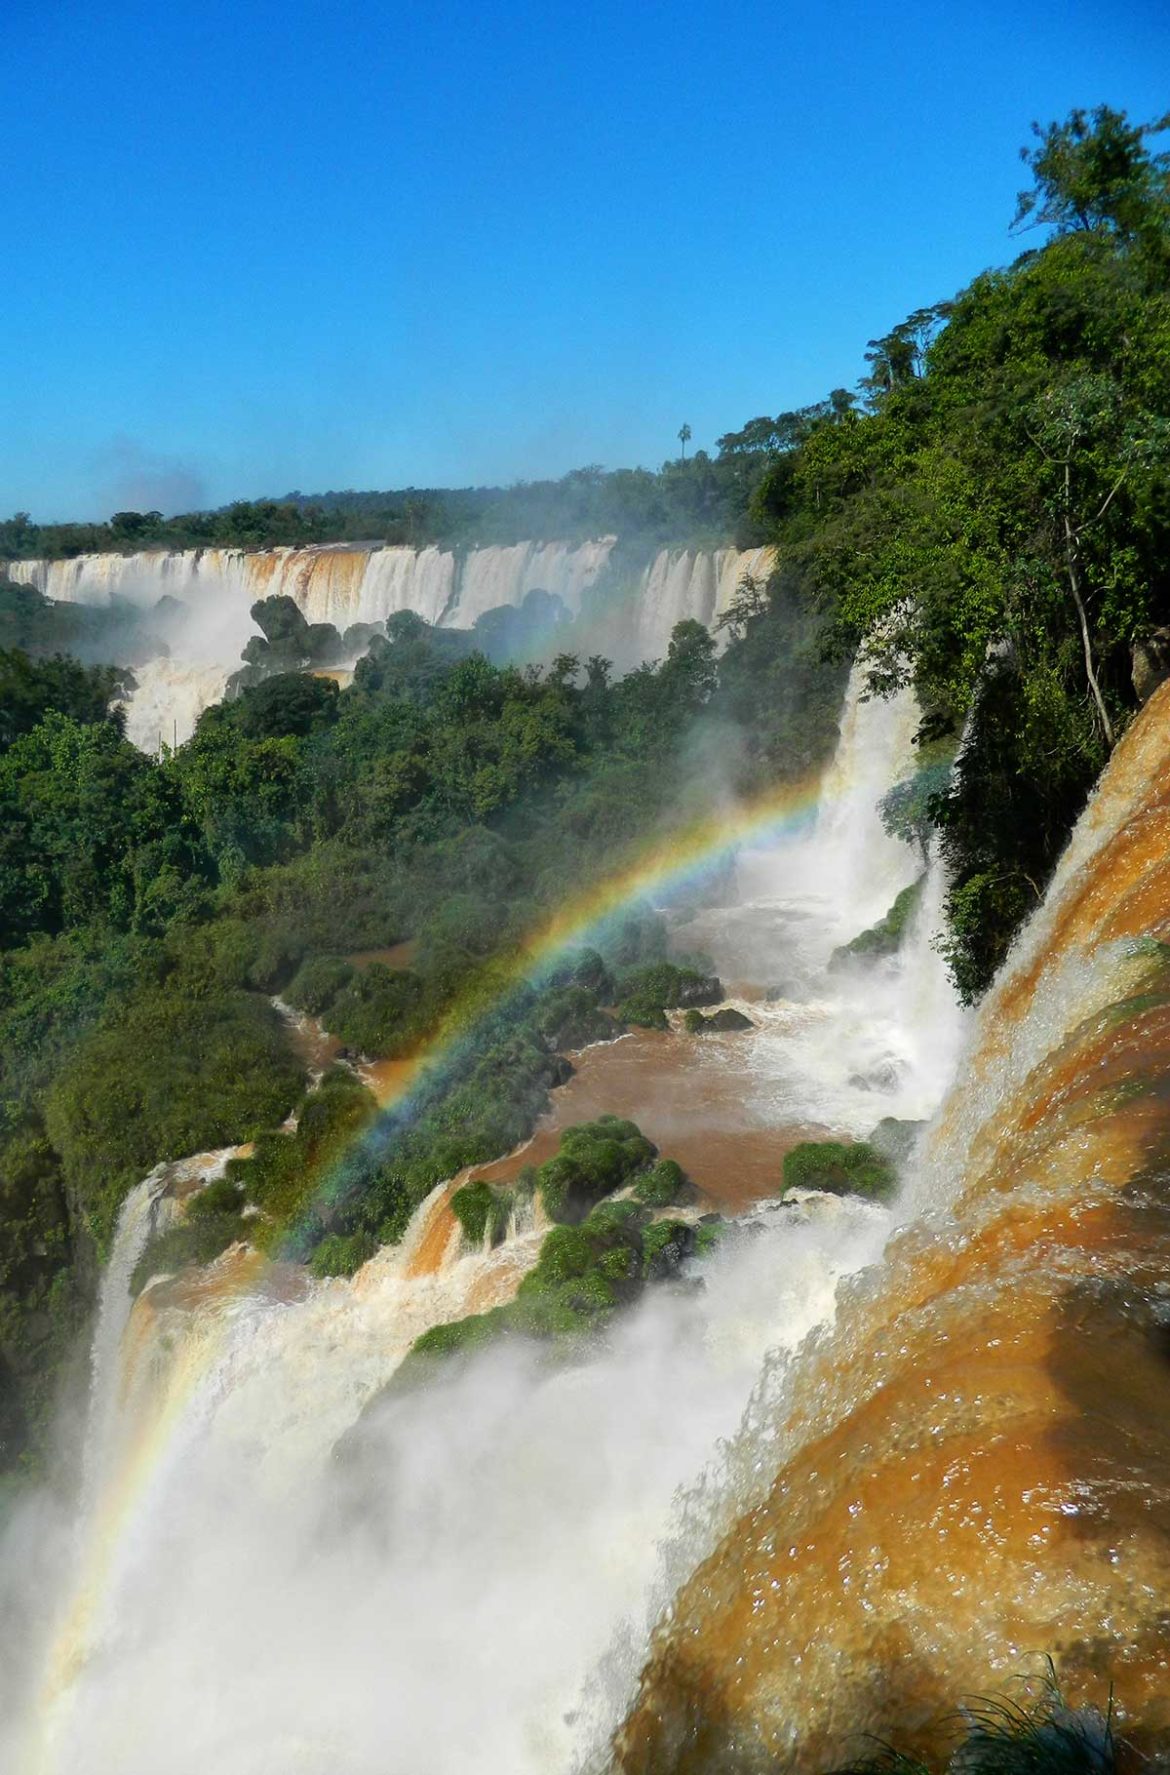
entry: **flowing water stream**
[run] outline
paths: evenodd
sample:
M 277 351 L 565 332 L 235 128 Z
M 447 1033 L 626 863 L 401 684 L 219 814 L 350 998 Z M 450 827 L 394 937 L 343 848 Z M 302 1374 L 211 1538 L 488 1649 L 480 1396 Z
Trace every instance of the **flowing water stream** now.
M 675 915 L 679 947 L 704 947 L 732 979 L 754 1029 L 724 1036 L 640 1035 L 584 1052 L 537 1141 L 598 1108 L 627 1110 L 721 1202 L 741 1213 L 741 1229 L 702 1267 L 703 1286 L 664 1289 L 615 1325 L 604 1353 L 566 1367 L 531 1349 L 503 1348 L 366 1414 L 356 1457 L 334 1453 L 424 1328 L 507 1300 L 537 1253 L 544 1229 L 530 1222 L 493 1251 L 464 1252 L 442 1185 L 421 1206 L 402 1245 L 382 1251 L 351 1280 L 318 1281 L 235 1248 L 207 1270 L 152 1285 L 130 1312 L 125 1290 L 159 1178 L 148 1179 L 125 1207 L 96 1335 L 91 1423 L 103 1449 L 59 1574 L 32 1613 L 40 1671 L 11 1715 L 3 1766 L 40 1775 L 385 1775 L 385 1771 L 533 1775 L 567 1768 L 628 1699 L 653 1618 L 675 1578 L 659 1544 L 699 1517 L 674 1502 L 739 1424 L 769 1352 L 789 1352 L 832 1313 L 839 1280 L 879 1258 L 891 1222 L 887 1210 L 832 1198 L 779 1204 L 781 1153 L 805 1127 L 862 1135 L 885 1116 L 921 1121 L 935 1110 L 958 1051 L 962 1019 L 944 990 L 931 938 L 941 885 L 929 882 L 918 921 L 898 956 L 864 969 L 829 970 L 833 950 L 880 914 L 923 867 L 911 848 L 885 836 L 875 812 L 879 796 L 911 768 L 912 705 L 864 701 L 854 675 L 823 813 L 803 835 L 741 857 L 718 905 Z M 773 1463 L 758 1451 L 746 1462 L 759 1483 Z

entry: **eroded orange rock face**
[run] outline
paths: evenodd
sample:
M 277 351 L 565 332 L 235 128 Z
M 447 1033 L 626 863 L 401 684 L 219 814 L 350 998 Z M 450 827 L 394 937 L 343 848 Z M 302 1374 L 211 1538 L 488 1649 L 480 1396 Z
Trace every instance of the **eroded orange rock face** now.
M 1170 687 L 1161 688 L 1115 755 L 1042 913 L 981 1015 L 971 1056 L 939 1126 L 916 1208 L 926 1211 L 893 1241 L 886 1261 L 844 1303 L 835 1332 L 801 1360 L 750 1450 L 757 1480 L 728 1499 L 707 1551 L 657 1630 L 635 1702 L 613 1746 L 621 1775 L 829 1769 L 874 1747 L 862 1735 L 937 1754 L 954 1731 L 953 1709 L 964 1696 L 992 1693 L 1051 1653 L 1069 1700 L 1105 1702 L 1111 1685 L 1124 1730 L 1140 1744 L 1170 1739 L 1170 960 L 1159 945 L 1170 933 Z

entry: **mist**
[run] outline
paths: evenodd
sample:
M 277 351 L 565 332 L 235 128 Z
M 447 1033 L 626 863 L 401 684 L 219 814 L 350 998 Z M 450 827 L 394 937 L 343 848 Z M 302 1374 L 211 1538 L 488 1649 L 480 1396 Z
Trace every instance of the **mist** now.
M 3 1745 L 5 1766 L 108 1775 L 286 1774 L 290 1771 L 480 1770 L 509 1775 L 566 1767 L 581 1736 L 582 1691 L 590 1672 L 623 1631 L 639 1646 L 656 1606 L 657 1543 L 671 1526 L 674 1496 L 736 1427 L 766 1349 L 792 1345 L 831 1310 L 835 1280 L 879 1252 L 888 1218 L 881 1209 L 827 1201 L 806 1209 L 762 1209 L 697 1276 L 646 1302 L 588 1360 L 554 1365 L 529 1347 L 494 1350 L 439 1384 L 385 1403 L 370 1413 L 344 1463 L 330 1453 L 353 1373 L 339 1294 L 357 1284 L 328 1285 L 334 1333 L 323 1338 L 322 1300 L 299 1306 L 246 1303 L 126 1525 L 74 1684 L 34 1724 L 18 1721 Z M 33 1505 L 10 1535 L 4 1555 L 9 1592 L 30 1547 L 68 1566 L 69 1526 Z M 54 1636 L 48 1589 L 34 1613 L 47 1645 Z M 272 1381 L 274 1363 L 297 1374 L 297 1398 Z

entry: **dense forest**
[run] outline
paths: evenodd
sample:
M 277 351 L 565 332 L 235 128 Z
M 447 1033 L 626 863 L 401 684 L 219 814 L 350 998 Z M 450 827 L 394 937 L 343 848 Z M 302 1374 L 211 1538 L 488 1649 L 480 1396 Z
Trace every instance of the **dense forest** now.
M 749 507 L 768 454 L 731 433 L 719 442 L 716 458 L 704 451 L 664 463 L 661 470 L 580 468 L 557 480 L 523 483 L 504 488 L 423 489 L 377 492 L 342 491 L 235 502 L 222 509 L 167 517 L 156 511 L 115 513 L 107 523 L 36 525 L 22 512 L 0 523 L 0 560 L 33 556 L 57 558 L 88 552 L 215 547 L 249 548 L 371 541 L 416 547 L 438 544 L 455 549 L 535 539 L 580 541 L 610 534 L 641 545 L 756 546 L 765 538 Z
M 354 1144 L 376 1107 L 352 1073 L 336 1068 L 310 1092 L 270 995 L 314 1013 L 355 1052 L 392 1058 L 420 1050 L 460 1007 L 491 1004 L 528 934 L 557 907 L 703 807 L 711 785 L 744 795 L 817 766 L 831 747 L 847 662 L 860 648 L 878 694 L 910 681 L 922 707 L 922 771 L 889 800 L 890 824 L 941 847 L 950 872 L 948 956 L 961 995 L 978 998 L 1039 895 L 1103 761 L 1170 655 L 1170 168 L 1146 127 L 1104 108 L 1037 132 L 1017 222 L 1046 229 L 1044 242 L 874 341 L 860 390 L 726 434 L 715 458 L 500 491 L 293 498 L 182 518 L 120 513 L 107 527 L 0 525 L 0 549 L 14 554 L 381 537 L 410 543 L 629 533 L 774 542 L 780 563 L 768 586 L 746 584 L 724 624 L 724 651 L 699 624 L 680 624 L 665 660 L 615 680 L 606 660 L 560 656 L 541 670 L 497 663 L 404 614 L 372 638 L 351 687 L 281 669 L 206 712 L 189 744 L 148 759 L 122 737 L 113 668 L 9 647 L 0 666 L 0 1467 L 41 1459 L 50 1401 L 84 1318 L 124 1191 L 159 1160 L 250 1138 L 256 1142 L 159 1261 L 211 1257 L 241 1232 L 324 1273 L 347 1272 L 401 1228 L 434 1181 L 517 1144 L 563 1073 L 563 1049 L 619 1019 L 653 1021 L 694 986 L 664 960 L 662 924 L 649 913 L 630 915 L 603 952 L 575 956 L 554 979 L 510 999 L 424 1088 L 411 1121 Z M 354 955 L 410 941 L 409 966 L 355 965 Z M 324 1205 L 312 1187 L 324 1170 L 337 1175 Z

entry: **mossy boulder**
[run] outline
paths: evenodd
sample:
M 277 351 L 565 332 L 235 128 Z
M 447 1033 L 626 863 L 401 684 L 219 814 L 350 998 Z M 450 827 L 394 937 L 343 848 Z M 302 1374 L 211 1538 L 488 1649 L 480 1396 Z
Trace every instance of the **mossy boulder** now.
M 620 982 L 617 1014 L 623 1021 L 643 1027 L 662 1029 L 668 1027 L 665 1010 L 715 1004 L 723 998 L 723 987 L 718 978 L 666 962 L 657 962 L 625 974 Z
M 865 960 L 879 959 L 896 953 L 900 948 L 920 902 L 926 877 L 922 875 L 918 880 L 900 892 L 887 913 L 880 921 L 834 951 L 829 964 L 831 970 L 837 970 L 858 959 Z
M 315 1247 L 310 1260 L 310 1269 L 317 1278 L 350 1277 L 375 1255 L 379 1245 L 376 1239 L 369 1231 L 360 1231 L 349 1235 L 329 1234 Z
M 659 1208 L 673 1205 L 685 1199 L 690 1192 L 690 1187 L 682 1167 L 674 1160 L 660 1159 L 652 1168 L 636 1179 L 632 1187 L 632 1194 L 640 1202 L 651 1208 Z
M 579 1049 L 593 1043 L 612 1040 L 621 1032 L 620 1025 L 607 1013 L 599 1008 L 593 991 L 581 985 L 569 985 L 550 992 L 538 1009 L 535 1018 L 536 1027 L 552 1048 L 562 1051 Z
M 558 1154 L 539 1167 L 538 1186 L 545 1211 L 551 1220 L 573 1225 L 583 1220 L 595 1203 L 621 1187 L 656 1156 L 656 1149 L 633 1123 L 608 1114 L 594 1122 L 570 1128 L 563 1134 Z
M 646 1280 L 662 1280 L 675 1274 L 683 1262 L 694 1251 L 696 1240 L 695 1229 L 689 1223 L 675 1220 L 662 1220 L 655 1222 L 646 1229 L 642 1241 L 642 1273 Z
M 868 1143 L 893 1164 L 897 1169 L 904 1165 L 926 1123 L 922 1121 L 884 1117 L 868 1135 Z
M 593 949 L 584 949 L 573 953 L 564 960 L 550 978 L 550 987 L 554 990 L 569 988 L 585 990 L 598 1003 L 612 1003 L 615 996 L 614 981 L 606 962 L 599 952 Z
M 783 1183 L 785 1189 L 799 1188 L 841 1195 L 855 1194 L 877 1201 L 886 1201 L 896 1189 L 895 1165 L 874 1146 L 866 1142 L 848 1143 L 830 1141 L 801 1143 L 790 1150 L 783 1159 Z
M 725 1007 L 706 1016 L 696 1008 L 688 1009 L 684 1019 L 686 1031 L 696 1034 L 738 1032 L 754 1028 L 753 1022 L 743 1013 L 732 1007 Z
M 453 1194 L 450 1206 L 462 1229 L 466 1244 L 474 1248 L 482 1247 L 485 1241 L 494 1246 L 502 1242 L 506 1235 L 514 1203 L 512 1192 L 496 1190 L 485 1180 L 480 1179 L 463 1186 Z

